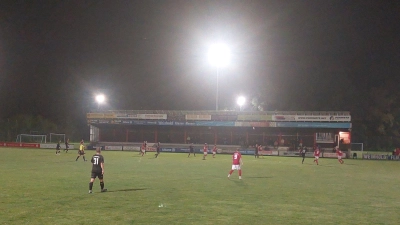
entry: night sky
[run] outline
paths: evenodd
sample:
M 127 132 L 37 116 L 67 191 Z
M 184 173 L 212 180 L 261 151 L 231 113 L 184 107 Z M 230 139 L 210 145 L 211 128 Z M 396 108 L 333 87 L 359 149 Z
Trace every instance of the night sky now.
M 219 70 L 219 109 L 235 109 L 235 98 L 241 94 L 250 99 L 258 95 L 266 100 L 265 111 L 280 110 L 350 110 L 361 95 L 356 94 L 377 86 L 400 81 L 400 1 L 373 1 L 309 0 L 275 1 L 119 1 L 115 0 L 25 1 L 4 1 L 0 1 L 0 99 L 2 104 L 0 117 L 4 118 L 20 113 L 38 115 L 57 121 L 67 119 L 84 118 L 86 113 L 95 108 L 94 95 L 102 91 L 109 99 L 103 109 L 215 110 L 216 70 L 207 60 L 208 47 L 214 42 L 223 42 L 230 46 L 232 57 L 230 65 Z

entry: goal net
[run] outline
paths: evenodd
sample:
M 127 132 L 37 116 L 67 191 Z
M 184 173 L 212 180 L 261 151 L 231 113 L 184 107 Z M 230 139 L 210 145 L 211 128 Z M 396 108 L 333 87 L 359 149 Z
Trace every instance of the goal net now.
M 52 143 L 57 143 L 58 141 L 62 141 L 60 142 L 65 143 L 65 134 L 61 134 L 51 133 L 49 135 L 49 142 Z
M 16 140 L 16 142 L 23 143 L 46 143 L 46 135 L 41 135 L 23 134 L 18 134 Z
M 363 143 L 351 143 L 351 150 L 354 151 L 363 151 Z

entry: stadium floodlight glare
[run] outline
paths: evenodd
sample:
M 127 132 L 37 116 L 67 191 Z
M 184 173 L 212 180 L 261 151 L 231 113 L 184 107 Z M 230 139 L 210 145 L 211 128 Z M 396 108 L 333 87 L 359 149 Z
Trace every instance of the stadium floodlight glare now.
M 103 104 L 105 101 L 105 96 L 103 94 L 99 94 L 97 95 L 96 95 L 95 99 L 98 105 L 98 109 L 99 109 L 101 104 Z
M 231 53 L 227 45 L 225 44 L 219 43 L 211 46 L 210 47 L 208 54 L 208 58 L 211 65 L 215 66 L 217 69 L 217 78 L 216 99 L 216 111 L 218 111 L 218 92 L 219 92 L 218 88 L 219 84 L 218 85 L 219 75 L 219 71 L 221 67 L 226 67 L 229 63 L 231 57 Z
M 208 54 L 208 58 L 210 63 L 215 66 L 218 67 L 224 67 L 228 65 L 230 60 L 231 56 L 230 50 L 227 45 L 222 43 L 211 45 Z
M 237 103 L 239 105 L 240 109 L 240 112 L 242 110 L 242 106 L 243 106 L 246 100 L 245 97 L 241 96 L 239 98 L 238 96 Z

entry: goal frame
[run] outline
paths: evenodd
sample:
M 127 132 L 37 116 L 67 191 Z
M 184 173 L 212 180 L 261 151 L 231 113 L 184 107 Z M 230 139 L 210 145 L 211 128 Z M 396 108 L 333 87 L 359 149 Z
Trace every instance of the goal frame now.
M 64 136 L 60 139 L 59 137 L 58 140 L 56 140 L 57 143 L 59 139 L 60 141 L 61 139 L 62 143 L 65 143 L 66 137 L 66 135 L 65 134 L 55 133 L 50 133 L 49 136 L 49 142 L 52 143 L 52 135 L 55 136 Z
M 48 143 L 47 142 L 47 135 L 40 135 L 24 134 L 18 134 L 16 140 L 17 143 L 23 143 L 22 141 L 22 137 L 42 137 L 42 138 L 41 142 L 38 143 Z M 44 142 L 43 141 L 44 139 Z

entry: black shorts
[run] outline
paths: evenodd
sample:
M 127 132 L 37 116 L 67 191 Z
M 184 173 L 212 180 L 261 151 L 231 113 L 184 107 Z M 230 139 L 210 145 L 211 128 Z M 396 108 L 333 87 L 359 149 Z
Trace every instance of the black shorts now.
M 98 177 L 99 179 L 103 179 L 103 175 L 102 172 L 92 172 L 91 174 L 91 178 L 95 178 Z
M 86 153 L 84 151 L 78 150 L 78 154 L 80 155 L 84 155 Z
M 303 153 L 302 152 L 301 157 L 305 158 L 305 153 Z

